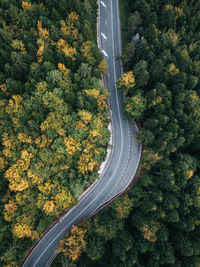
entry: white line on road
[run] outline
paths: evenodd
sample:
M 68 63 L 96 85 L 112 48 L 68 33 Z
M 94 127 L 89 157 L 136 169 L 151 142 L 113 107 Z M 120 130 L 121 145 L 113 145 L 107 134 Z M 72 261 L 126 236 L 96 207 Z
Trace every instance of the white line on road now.
M 101 32 L 102 37 L 106 40 L 107 40 L 107 38 L 104 33 Z
M 104 2 L 102 0 L 101 3 L 106 9 L 106 6 Z
M 102 53 L 107 57 L 108 57 L 107 53 L 103 50 L 102 49 Z

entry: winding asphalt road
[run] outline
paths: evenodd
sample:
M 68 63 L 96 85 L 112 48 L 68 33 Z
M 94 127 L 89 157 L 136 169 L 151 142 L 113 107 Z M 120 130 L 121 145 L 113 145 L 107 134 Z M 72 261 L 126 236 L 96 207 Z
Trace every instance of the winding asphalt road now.
M 109 161 L 106 168 L 97 183 L 80 199 L 79 203 L 60 219 L 59 223 L 55 224 L 46 234 L 35 247 L 28 256 L 22 266 L 25 267 L 39 267 L 48 266 L 54 255 L 54 251 L 59 241 L 65 233 L 69 232 L 72 226 L 84 218 L 90 217 L 107 204 L 108 202 L 124 192 L 132 181 L 138 167 L 141 155 L 141 146 L 137 141 L 134 135 L 138 130 L 135 124 L 131 124 L 126 120 L 123 119 L 122 106 L 124 99 L 121 93 L 118 92 L 116 86 L 116 80 L 121 76 L 122 70 L 122 64 L 118 57 L 121 56 L 121 42 L 119 18 L 118 0 L 107 0 L 101 1 L 99 0 L 99 23 L 98 27 L 99 33 L 99 47 L 108 64 L 108 76 L 106 77 L 106 81 L 110 94 L 110 105 L 112 121 L 113 147 Z

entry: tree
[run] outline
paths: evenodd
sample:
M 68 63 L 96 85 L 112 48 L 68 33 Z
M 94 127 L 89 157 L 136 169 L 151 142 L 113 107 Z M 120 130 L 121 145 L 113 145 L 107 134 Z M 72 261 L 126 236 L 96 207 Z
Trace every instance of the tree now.
M 136 84 L 136 85 L 138 89 L 142 89 L 147 83 L 149 79 L 149 74 L 147 70 L 147 66 L 148 66 L 146 61 L 142 60 L 141 60 L 134 66 L 134 70 L 133 71 L 135 76 Z
M 122 90 L 122 91 L 126 96 L 131 89 L 132 88 L 135 86 L 135 79 L 132 71 L 131 71 L 127 73 L 124 73 L 121 78 L 117 81 L 117 84 L 120 90 Z
M 145 111 L 146 107 L 146 99 L 142 96 L 142 92 L 138 90 L 135 94 L 135 95 L 130 98 L 128 98 L 125 102 L 124 113 L 127 118 L 132 119 L 141 119 Z
M 81 254 L 86 248 L 85 236 L 88 228 L 89 228 L 89 224 L 90 223 L 86 222 L 81 225 L 77 226 L 72 226 L 72 228 L 69 234 L 65 235 L 63 239 L 59 242 L 57 249 L 57 252 L 61 252 L 70 259 L 74 261 L 75 260 L 79 258 Z

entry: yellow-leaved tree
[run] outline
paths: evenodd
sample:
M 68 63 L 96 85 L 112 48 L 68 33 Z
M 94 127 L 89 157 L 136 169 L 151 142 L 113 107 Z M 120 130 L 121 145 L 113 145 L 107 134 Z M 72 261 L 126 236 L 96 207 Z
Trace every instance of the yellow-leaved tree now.
M 67 208 L 71 207 L 71 205 L 75 203 L 75 199 L 72 196 L 69 190 L 65 187 L 61 187 L 57 182 L 53 183 L 52 184 L 49 180 L 48 182 L 38 185 L 38 190 L 39 188 L 40 193 L 38 196 L 37 206 L 44 211 L 47 215 L 52 214 L 59 215 L 61 211 L 62 211 Z
M 38 238 L 38 234 L 37 232 L 33 230 L 33 226 L 21 223 L 18 223 L 14 225 L 12 231 L 14 235 L 18 238 L 26 238 L 24 237 L 31 238 L 33 240 Z
M 21 152 L 21 156 L 20 159 L 17 160 L 16 163 L 11 166 L 5 173 L 5 178 L 8 179 L 9 183 L 9 187 L 11 191 L 22 191 L 28 188 L 29 187 L 29 183 L 26 178 L 24 178 L 22 174 L 23 174 L 24 171 L 28 170 L 31 160 L 34 156 L 34 155 L 24 150 L 24 151 Z
M 73 261 L 79 258 L 81 254 L 86 248 L 86 244 L 85 237 L 86 239 L 86 234 L 89 228 L 90 227 L 89 222 L 85 221 L 81 224 L 78 225 L 80 226 L 72 226 L 70 233 L 66 234 L 63 238 L 59 243 L 56 251 L 60 253 L 61 252 L 62 253 L 71 260 L 73 260 Z
M 72 156 L 74 155 L 76 151 L 80 151 L 81 150 L 81 146 L 80 139 L 78 138 L 74 138 L 71 136 L 67 136 L 69 137 L 65 137 L 64 140 L 64 145 L 66 146 L 66 150 L 68 154 Z
M 130 88 L 133 88 L 135 85 L 135 79 L 132 71 L 130 71 L 128 72 L 123 74 L 121 78 L 117 81 L 118 88 L 122 90 L 123 91 L 126 96 Z
M 76 54 L 76 48 L 74 48 L 65 40 L 61 38 L 60 38 L 57 43 L 57 46 L 58 50 L 62 51 L 65 55 L 73 59 L 74 61 L 75 59 L 74 55 Z

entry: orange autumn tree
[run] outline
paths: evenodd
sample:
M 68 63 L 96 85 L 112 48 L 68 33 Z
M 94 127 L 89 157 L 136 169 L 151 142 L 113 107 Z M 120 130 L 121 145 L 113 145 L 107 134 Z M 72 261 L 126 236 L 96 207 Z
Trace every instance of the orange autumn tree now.
M 86 248 L 86 234 L 90 227 L 90 225 L 88 221 L 85 221 L 77 226 L 72 226 L 70 233 L 65 234 L 62 240 L 61 239 L 55 252 L 62 253 L 71 260 L 73 260 L 73 261 L 79 258 L 81 254 Z

